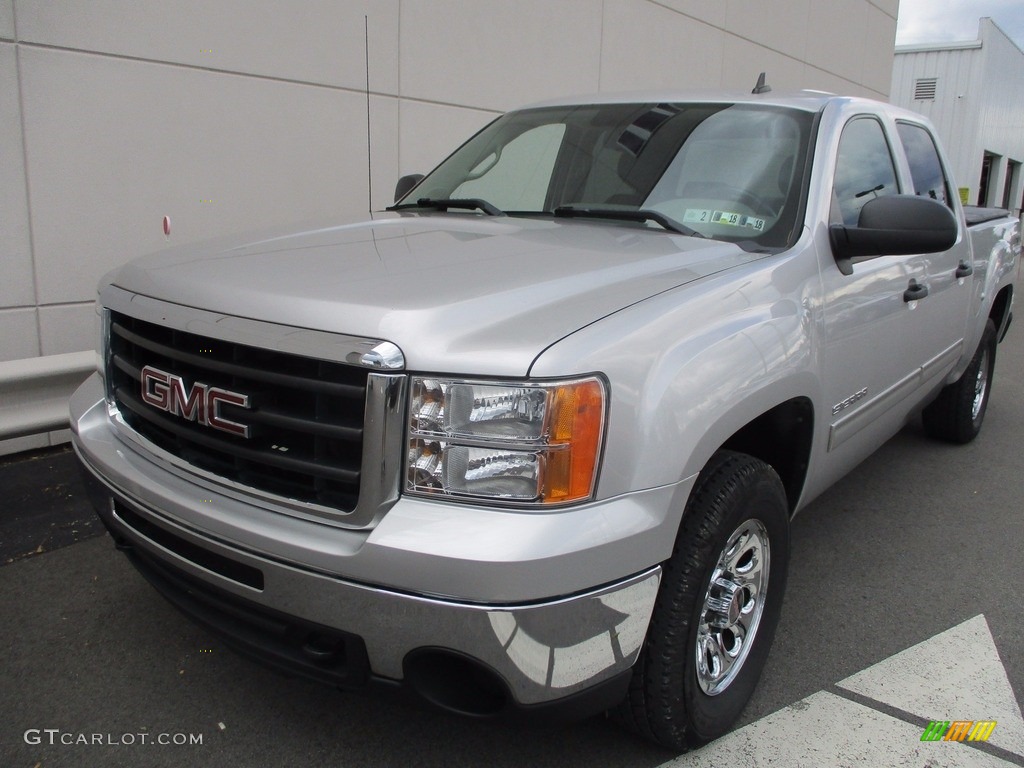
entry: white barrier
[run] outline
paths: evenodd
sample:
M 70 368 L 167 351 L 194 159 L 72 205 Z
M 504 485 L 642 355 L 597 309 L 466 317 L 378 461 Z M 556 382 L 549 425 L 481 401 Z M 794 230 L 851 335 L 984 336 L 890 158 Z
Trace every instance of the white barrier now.
M 81 382 L 96 369 L 96 354 L 92 351 L 87 351 L 0 362 L 0 439 L 16 438 L 68 427 L 68 399 Z

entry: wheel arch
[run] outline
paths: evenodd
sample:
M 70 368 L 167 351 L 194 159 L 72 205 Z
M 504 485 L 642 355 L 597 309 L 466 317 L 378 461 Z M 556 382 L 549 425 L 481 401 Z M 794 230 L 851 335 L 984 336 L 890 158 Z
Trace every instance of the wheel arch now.
M 790 515 L 794 513 L 806 480 L 813 440 L 814 422 L 814 409 L 810 398 L 801 396 L 782 402 L 758 416 L 732 434 L 719 448 L 750 455 L 763 461 L 773 468 L 780 477 L 786 492 Z
M 1013 295 L 1013 285 L 1008 285 L 1001 289 L 995 297 L 989 313 L 989 318 L 992 319 L 997 331 L 997 338 L 1000 343 L 1003 340 L 1009 327 L 1010 321 L 1012 315 L 1011 311 Z

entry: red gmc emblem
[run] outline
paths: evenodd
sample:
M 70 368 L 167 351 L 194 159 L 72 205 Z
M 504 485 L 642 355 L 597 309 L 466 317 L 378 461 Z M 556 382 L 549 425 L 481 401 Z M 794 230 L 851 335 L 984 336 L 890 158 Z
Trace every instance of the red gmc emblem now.
M 249 437 L 249 426 L 223 418 L 220 414 L 220 406 L 224 403 L 244 408 L 249 408 L 249 396 L 196 382 L 188 389 L 182 378 L 150 366 L 145 366 L 141 372 L 141 395 L 144 402 L 160 410 L 190 421 L 245 438 Z

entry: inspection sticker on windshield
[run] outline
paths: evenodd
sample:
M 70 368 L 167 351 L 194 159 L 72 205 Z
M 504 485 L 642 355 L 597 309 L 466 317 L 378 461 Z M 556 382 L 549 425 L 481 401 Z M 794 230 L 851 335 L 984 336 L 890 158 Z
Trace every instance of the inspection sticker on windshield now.
M 752 228 L 758 231 L 764 231 L 766 224 L 766 219 L 726 211 L 703 209 L 687 209 L 683 219 L 683 223 L 711 223 Z

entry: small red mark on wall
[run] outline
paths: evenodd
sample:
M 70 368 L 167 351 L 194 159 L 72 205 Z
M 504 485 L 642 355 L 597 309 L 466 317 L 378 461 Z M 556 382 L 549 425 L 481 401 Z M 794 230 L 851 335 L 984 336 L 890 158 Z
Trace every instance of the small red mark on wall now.
M 163 216 L 163 231 L 165 236 L 169 238 L 171 224 L 169 216 Z

